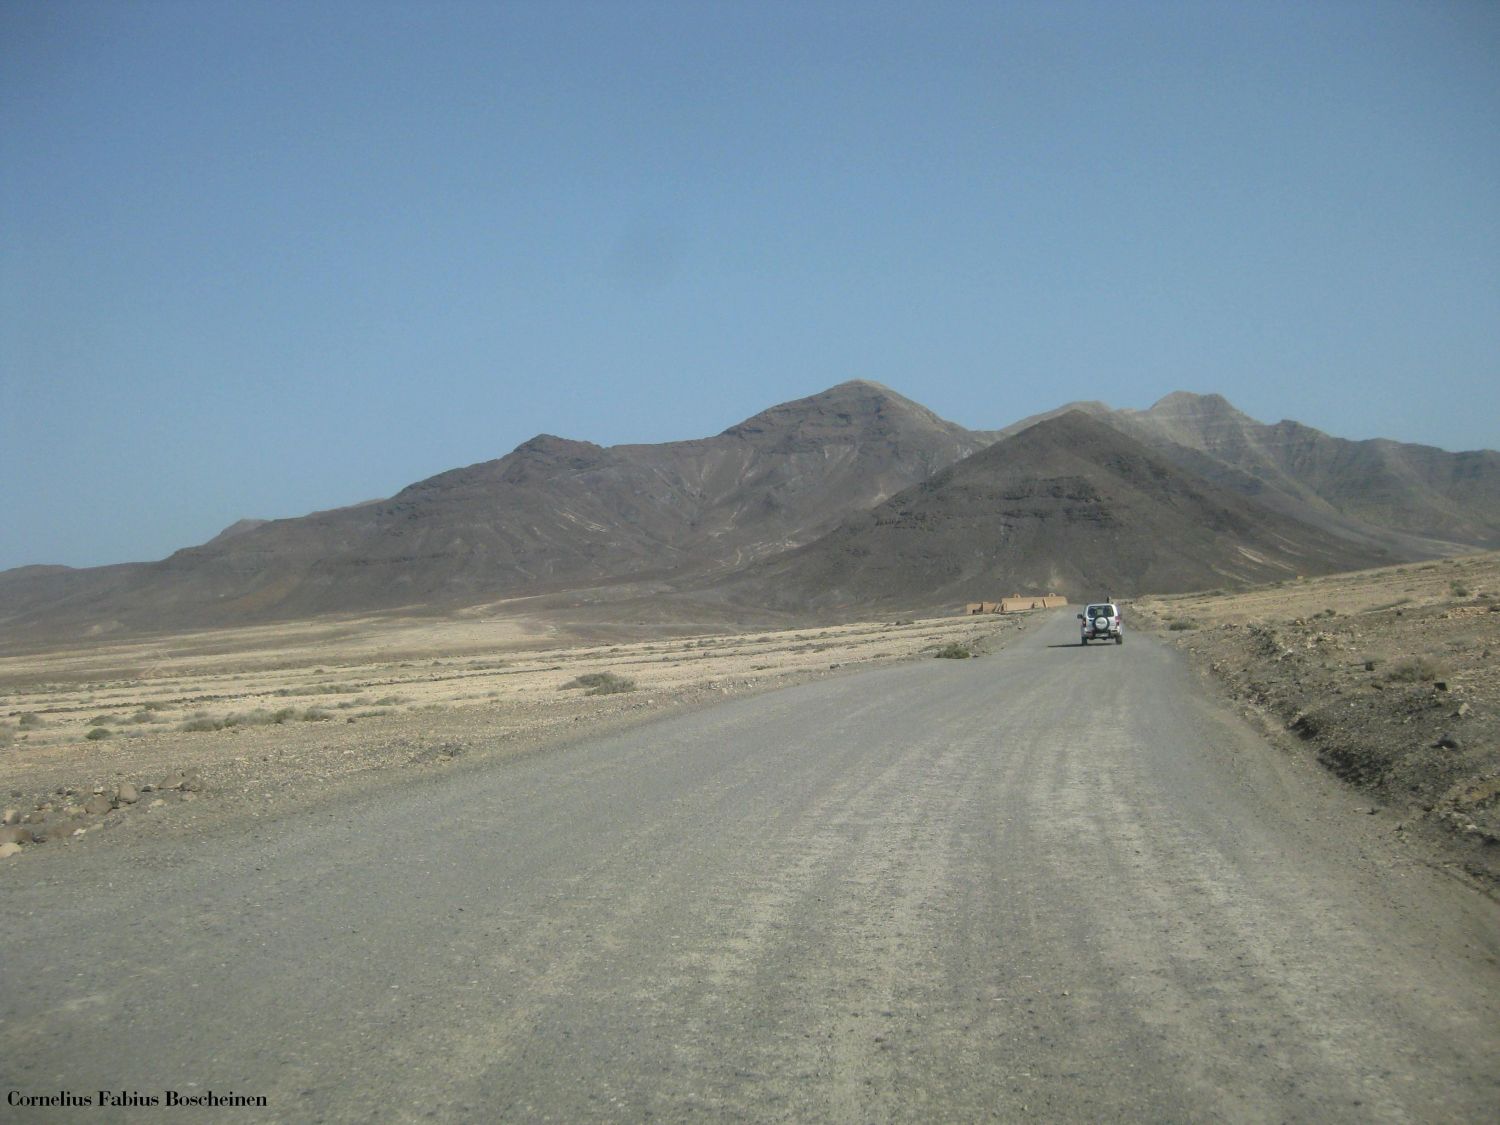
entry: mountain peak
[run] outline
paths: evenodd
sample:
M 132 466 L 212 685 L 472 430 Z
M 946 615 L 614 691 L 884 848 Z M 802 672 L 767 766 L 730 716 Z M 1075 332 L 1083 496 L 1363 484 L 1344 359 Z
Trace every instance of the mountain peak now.
M 864 380 L 850 380 L 813 395 L 776 405 L 724 431 L 722 436 L 765 439 L 837 441 L 843 438 L 856 442 L 870 435 L 908 427 L 955 436 L 968 434 L 964 429 L 941 418 L 926 408 L 880 384 Z
M 837 384 L 822 393 L 824 395 L 833 395 L 839 393 L 874 393 L 898 399 L 903 397 L 885 385 L 875 381 L 862 379 L 852 379 Z
M 1005 437 L 969 458 L 950 467 L 945 475 L 962 474 L 979 466 L 1000 465 L 1020 459 L 1051 472 L 1073 471 L 1068 466 L 1081 456 L 1087 459 L 1130 454 L 1139 448 L 1136 440 L 1085 407 L 1068 409 L 1049 416 Z
M 1253 440 L 1250 435 L 1262 428 L 1261 424 L 1235 407 L 1221 395 L 1177 391 L 1163 397 L 1147 410 L 1123 412 L 1126 419 L 1143 425 L 1156 435 L 1187 448 L 1222 456 L 1226 450 L 1240 448 Z
M 1216 393 L 1201 394 L 1185 391 L 1175 391 L 1164 396 L 1142 413 L 1167 420 L 1178 418 L 1229 420 L 1255 423 L 1254 419 L 1240 411 L 1221 395 Z
M 550 456 L 569 456 L 592 451 L 599 451 L 601 447 L 591 442 L 569 439 L 546 433 L 540 433 L 515 448 L 514 454 L 536 454 Z
M 1094 432 L 1104 434 L 1116 432 L 1113 428 L 1099 418 L 1096 412 L 1085 405 L 1072 406 L 1053 416 L 1042 420 L 1029 429 L 1045 432 L 1071 431 Z

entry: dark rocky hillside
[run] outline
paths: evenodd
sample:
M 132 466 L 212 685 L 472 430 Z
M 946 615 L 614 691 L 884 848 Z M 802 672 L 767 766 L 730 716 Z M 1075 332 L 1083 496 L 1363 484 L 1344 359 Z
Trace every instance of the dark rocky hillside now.
M 84 570 L 28 568 L 0 576 L 0 629 L 63 624 L 75 630 L 153 629 L 241 623 L 408 606 L 452 607 L 528 594 L 648 579 L 659 581 L 738 565 L 810 541 L 846 518 L 986 445 L 987 436 L 965 430 L 875 383 L 849 382 L 812 397 L 773 407 L 711 438 L 658 445 L 601 446 L 542 434 L 502 458 L 440 474 L 384 500 L 292 519 L 240 522 L 203 546 L 185 549 L 160 562 Z
M 1146 411 L 1117 411 L 1108 419 L 1169 457 L 1220 483 L 1298 518 L 1315 521 L 1339 534 L 1413 555 L 1470 548 L 1500 548 L 1500 453 L 1488 450 L 1457 452 L 1383 439 L 1356 441 L 1335 437 L 1291 420 L 1265 425 L 1237 410 L 1219 395 L 1170 394 Z
M 1382 438 L 1351 442 L 1288 419 L 1268 426 L 1243 413 L 1219 395 L 1174 392 L 1145 410 L 1115 410 L 1100 402 L 1077 402 L 1015 423 L 999 432 L 1004 437 L 1071 410 L 1081 410 L 1137 439 L 1172 462 L 1293 518 L 1316 523 L 1330 533 L 1360 545 L 1386 549 L 1401 557 L 1416 558 L 1500 547 L 1500 452 L 1489 450 L 1455 452 Z
M 1372 566 L 1391 561 L 1387 553 L 1333 539 L 1318 527 L 1292 520 L 1175 464 L 1102 421 L 1076 410 L 1030 426 L 850 520 L 814 544 L 751 568 L 727 587 L 730 597 L 822 609 L 861 605 L 924 609 L 1021 593 L 1059 592 L 1075 599 L 1223 587 Z

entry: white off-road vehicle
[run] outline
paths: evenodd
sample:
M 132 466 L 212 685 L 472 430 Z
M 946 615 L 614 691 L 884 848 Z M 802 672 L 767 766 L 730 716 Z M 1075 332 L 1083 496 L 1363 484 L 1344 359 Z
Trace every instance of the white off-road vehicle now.
M 1077 615 L 1081 623 L 1081 631 L 1080 644 L 1086 645 L 1091 640 L 1106 640 L 1113 639 L 1116 644 L 1123 644 L 1123 627 L 1118 606 L 1113 603 L 1095 603 L 1088 605 L 1083 613 Z

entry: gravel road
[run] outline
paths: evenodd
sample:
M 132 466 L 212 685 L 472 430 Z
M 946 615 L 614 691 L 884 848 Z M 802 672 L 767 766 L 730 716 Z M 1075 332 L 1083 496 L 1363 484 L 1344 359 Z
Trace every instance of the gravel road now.
M 974 1121 L 978 1120 L 1489 1121 L 1500 1102 L 1500 907 L 1395 849 L 1385 819 L 1266 744 L 1213 701 L 1180 656 L 1148 637 L 1080 649 L 1071 612 L 1051 617 L 982 660 L 924 660 L 745 699 L 549 753 L 448 772 L 344 801 L 316 814 L 227 825 L 200 838 L 70 855 L 39 852 L 1 870 L 0 1088 L 32 1098 L 241 1094 L 267 1103 L 218 1115 L 244 1121 Z M 97 1107 L 7 1109 L 10 1120 L 103 1120 Z

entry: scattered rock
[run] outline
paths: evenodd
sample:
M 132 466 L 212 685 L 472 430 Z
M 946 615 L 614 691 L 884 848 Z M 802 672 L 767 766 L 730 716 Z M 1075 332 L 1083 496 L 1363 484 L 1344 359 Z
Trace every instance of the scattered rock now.
M 0 844 L 21 844 L 33 842 L 35 837 L 32 828 L 17 825 L 0 828 Z
M 83 811 L 91 815 L 102 815 L 110 811 L 113 807 L 113 803 L 108 797 L 101 794 L 90 798 L 83 807 Z
M 189 771 L 177 770 L 162 779 L 155 788 L 163 790 L 168 790 L 188 792 L 200 791 L 203 787 L 203 781 L 198 770 L 194 769 Z
M 20 853 L 22 849 L 20 845 L 13 843 L 0 844 L 0 860 L 8 859 Z
M 21 818 L 20 810 L 14 807 L 8 807 L 3 810 L 3 815 L 0 815 L 0 824 L 7 826 L 18 823 Z
M 1433 745 L 1437 748 L 1451 750 L 1457 750 L 1461 749 L 1461 744 L 1453 735 L 1446 733 L 1437 739 Z
M 116 798 L 117 802 L 122 805 L 134 804 L 140 800 L 140 793 L 132 783 L 124 782 L 118 787 Z

